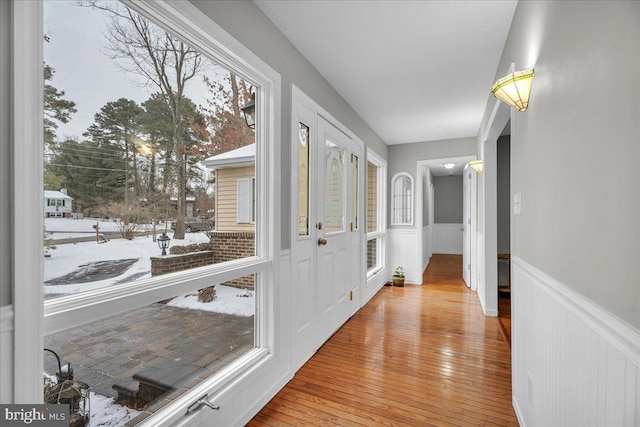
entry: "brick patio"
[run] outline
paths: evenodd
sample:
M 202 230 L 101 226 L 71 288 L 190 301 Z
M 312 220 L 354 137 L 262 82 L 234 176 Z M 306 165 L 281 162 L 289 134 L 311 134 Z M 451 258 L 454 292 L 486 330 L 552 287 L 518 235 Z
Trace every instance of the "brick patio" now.
M 88 383 L 92 391 L 102 395 L 117 398 L 118 393 L 112 388 L 116 383 L 120 388 L 136 390 L 140 381 L 148 385 L 157 385 L 164 391 L 163 400 L 182 392 L 223 367 L 254 346 L 254 318 L 172 307 L 159 302 L 146 307 L 77 327 L 45 337 L 45 347 L 54 350 L 66 362 L 70 362 L 74 372 L 74 379 Z M 45 372 L 52 374 L 57 371 L 57 362 L 51 354 L 45 352 Z M 147 412 L 152 412 L 165 404 L 161 401 L 146 408 Z

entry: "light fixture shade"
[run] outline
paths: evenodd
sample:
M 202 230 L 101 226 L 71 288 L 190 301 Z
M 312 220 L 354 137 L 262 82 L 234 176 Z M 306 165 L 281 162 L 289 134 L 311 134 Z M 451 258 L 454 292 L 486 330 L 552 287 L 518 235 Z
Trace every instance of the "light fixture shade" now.
M 447 169 L 451 169 L 455 167 L 456 163 L 444 163 L 443 166 L 444 167 Z
M 477 160 L 469 163 L 468 162 L 468 166 L 475 170 L 478 174 L 483 174 L 484 164 L 483 160 Z
M 500 100 L 521 112 L 524 112 L 528 106 L 532 79 L 534 74 L 534 68 L 529 68 L 516 71 L 497 80 L 492 87 L 492 93 Z

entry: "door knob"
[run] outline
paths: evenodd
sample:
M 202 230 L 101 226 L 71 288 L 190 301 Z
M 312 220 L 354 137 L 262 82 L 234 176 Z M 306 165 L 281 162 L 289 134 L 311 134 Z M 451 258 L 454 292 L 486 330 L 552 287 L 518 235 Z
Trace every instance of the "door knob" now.
M 319 238 L 318 241 L 318 246 L 322 246 L 327 244 L 327 240 L 323 238 Z

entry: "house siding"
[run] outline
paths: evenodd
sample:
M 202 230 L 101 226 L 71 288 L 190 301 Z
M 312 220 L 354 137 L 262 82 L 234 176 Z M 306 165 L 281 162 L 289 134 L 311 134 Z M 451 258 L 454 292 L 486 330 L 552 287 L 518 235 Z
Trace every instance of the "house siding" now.
M 255 176 L 255 169 L 251 166 L 232 168 L 221 169 L 217 171 L 216 215 L 216 231 L 255 231 L 255 224 L 239 224 L 237 221 L 237 188 L 239 179 L 251 178 Z

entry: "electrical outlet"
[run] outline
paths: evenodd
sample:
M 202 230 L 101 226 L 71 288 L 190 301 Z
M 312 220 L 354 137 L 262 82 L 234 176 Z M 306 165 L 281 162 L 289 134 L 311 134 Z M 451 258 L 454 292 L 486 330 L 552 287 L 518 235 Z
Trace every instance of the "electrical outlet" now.
M 533 404 L 534 386 L 534 381 L 531 373 L 528 373 L 528 395 L 529 401 L 532 405 Z

